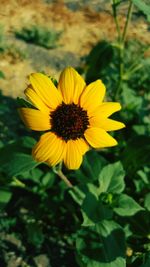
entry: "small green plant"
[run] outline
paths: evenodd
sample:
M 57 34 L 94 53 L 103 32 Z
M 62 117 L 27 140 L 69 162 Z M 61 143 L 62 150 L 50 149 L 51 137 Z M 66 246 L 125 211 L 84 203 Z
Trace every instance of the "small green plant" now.
M 0 25 L 0 53 L 1 57 L 7 57 L 7 56 L 11 58 L 12 60 L 16 62 L 17 60 L 21 60 L 27 58 L 26 52 L 23 50 L 18 46 L 17 46 L 11 42 L 10 41 L 6 41 L 5 34 L 5 30 L 3 26 L 4 25 Z M 0 72 L 0 79 L 2 75 L 1 74 Z
M 27 52 L 27 51 L 22 49 L 18 46 L 12 44 L 11 46 L 10 43 L 7 47 L 6 52 L 6 54 L 12 58 L 12 60 L 16 62 L 19 61 L 26 59 L 28 57 Z
M 3 53 L 5 51 L 6 47 L 5 41 L 4 38 L 4 29 L 3 25 L 0 25 L 0 53 Z
M 29 43 L 32 43 L 46 48 L 49 49 L 53 48 L 57 46 L 57 42 L 60 36 L 60 32 L 57 32 L 53 30 L 49 30 L 46 28 L 39 26 L 34 26 L 36 25 L 29 27 L 23 27 L 20 31 L 16 31 L 15 33 L 16 37 L 21 39 Z

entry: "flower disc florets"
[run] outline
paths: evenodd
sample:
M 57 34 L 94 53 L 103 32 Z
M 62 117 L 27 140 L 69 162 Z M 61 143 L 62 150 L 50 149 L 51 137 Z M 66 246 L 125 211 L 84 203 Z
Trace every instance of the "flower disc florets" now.
M 51 116 L 50 121 L 52 126 L 51 131 L 53 132 L 59 137 L 66 141 L 71 140 L 75 140 L 78 138 L 84 137 L 84 133 L 87 128 L 88 128 L 89 122 L 87 111 L 84 110 L 79 106 L 73 103 L 72 104 L 68 104 L 62 103 L 63 104 L 59 105 L 55 111 L 51 112 Z

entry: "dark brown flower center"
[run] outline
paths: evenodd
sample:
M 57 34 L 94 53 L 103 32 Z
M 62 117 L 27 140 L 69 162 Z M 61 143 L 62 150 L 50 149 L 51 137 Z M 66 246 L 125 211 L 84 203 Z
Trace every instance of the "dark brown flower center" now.
M 50 116 L 51 118 L 50 120 L 52 128 L 51 129 L 56 135 L 60 137 L 64 140 L 66 141 L 71 140 L 69 139 L 75 140 L 84 136 L 84 131 L 88 128 L 89 122 L 87 111 L 84 110 L 79 106 L 73 103 L 71 104 L 65 104 L 63 103 L 57 107 L 55 111 L 51 112 Z

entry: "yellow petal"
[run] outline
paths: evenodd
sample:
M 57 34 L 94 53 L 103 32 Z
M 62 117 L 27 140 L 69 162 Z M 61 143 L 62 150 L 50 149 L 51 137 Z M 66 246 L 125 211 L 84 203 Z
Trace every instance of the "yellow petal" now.
M 106 103 L 102 103 L 91 115 L 93 117 L 98 117 L 102 118 L 100 117 L 106 118 L 113 114 L 115 112 L 120 110 L 121 108 L 121 107 L 120 103 L 116 102 L 104 102 Z
M 66 153 L 64 157 L 64 163 L 68 169 L 78 169 L 80 166 L 82 162 L 82 158 L 81 149 L 79 148 L 79 144 L 78 140 L 69 140 L 66 144 Z
M 100 128 L 92 127 L 90 128 L 88 128 L 85 132 L 85 134 L 84 134 L 87 141 L 92 147 L 97 148 L 109 147 L 117 145 L 117 141 L 112 137 L 104 130 Z
M 33 105 L 37 108 L 43 112 L 48 113 L 50 113 L 50 108 L 48 108 L 34 90 L 30 87 L 30 86 L 26 88 L 24 92 L 26 96 Z
M 55 135 L 54 133 L 50 132 L 49 132 L 42 135 L 39 141 L 34 147 L 32 152 L 34 159 L 40 162 L 48 162 L 51 166 L 55 165 L 62 160 L 64 156 L 66 143 Z
M 54 109 L 59 105 L 62 103 L 62 98 L 60 93 L 57 89 L 53 83 L 50 78 L 49 78 L 45 75 L 41 73 L 32 73 L 29 78 L 32 86 L 35 91 L 37 94 L 46 105 L 50 108 Z
M 96 80 L 98 81 L 93 82 L 86 87 L 83 92 L 80 98 L 80 106 L 83 107 L 84 110 L 87 110 L 89 115 L 98 107 L 99 107 L 101 103 L 103 100 L 105 93 L 106 89 L 104 85 L 101 80 Z
M 78 150 L 79 149 L 81 154 L 84 155 L 90 148 L 87 142 L 85 142 L 87 141 L 82 138 L 81 138 L 76 140 L 76 145 L 78 146 Z
M 85 83 L 82 77 L 71 67 L 66 67 L 62 73 L 61 73 L 58 86 L 58 89 L 61 93 L 63 97 L 64 102 L 67 104 L 73 103 L 78 104 L 79 98 L 86 84 Z
M 94 127 L 99 127 L 105 130 L 106 131 L 112 131 L 121 129 L 125 127 L 125 124 L 121 122 L 106 118 L 107 119 L 101 119 L 100 121 L 100 118 L 98 123 L 98 121 L 90 120 L 90 125 Z
M 20 108 L 19 111 L 21 117 L 26 126 L 31 129 L 37 131 L 42 131 L 49 130 L 50 128 L 50 118 L 48 112 L 47 114 L 35 109 L 27 108 Z
M 28 87 L 25 89 L 25 94 L 29 100 L 30 101 L 32 102 L 34 106 L 35 106 L 40 110 L 43 112 L 49 113 L 50 111 L 50 110 L 37 94 L 32 88 Z

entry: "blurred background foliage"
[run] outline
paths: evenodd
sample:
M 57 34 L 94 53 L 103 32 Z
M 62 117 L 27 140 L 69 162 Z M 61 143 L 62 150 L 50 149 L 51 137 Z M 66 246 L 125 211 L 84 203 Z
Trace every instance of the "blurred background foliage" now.
M 97 37 L 85 54 L 74 55 L 71 51 L 66 52 L 66 47 L 62 40 L 66 29 L 50 27 L 35 23 L 27 27 L 23 25 L 16 30 L 16 26 L 8 33 L 3 24 L 0 28 L 0 82 L 1 86 L 0 103 L 0 253 L 0 267 L 74 267 L 79 266 L 84 267 L 150 267 L 150 142 L 150 93 L 149 89 L 150 79 L 150 56 L 149 43 L 131 34 L 133 26 L 138 29 L 141 19 L 145 25 L 150 18 L 150 12 L 149 1 L 125 1 L 115 0 L 112 7 L 119 13 L 118 17 L 126 14 L 129 2 L 133 2 L 133 20 L 128 32 L 129 38 L 125 39 L 123 57 L 119 58 L 122 47 L 116 37 L 116 31 L 111 32 L 113 39 Z M 107 88 L 107 101 L 120 101 L 122 108 L 121 112 L 113 117 L 125 123 L 127 128 L 111 134 L 120 142 L 117 147 L 100 151 L 90 151 L 85 155 L 83 163 L 80 169 L 76 171 L 68 171 L 63 165 L 63 171 L 73 184 L 75 189 L 69 189 L 53 170 L 45 164 L 39 164 L 32 159 L 31 150 L 38 138 L 37 134 L 26 129 L 20 119 L 17 112 L 18 104 L 12 96 L 22 95 L 13 89 L 17 70 L 18 74 L 16 79 L 21 88 L 25 87 L 25 83 L 18 78 L 30 70 L 45 72 L 49 66 L 52 73 L 57 73 L 67 65 L 73 65 L 84 76 L 87 84 L 99 78 L 103 80 Z M 63 15 L 71 25 L 70 20 L 73 16 L 79 16 L 78 12 L 85 15 L 83 7 L 88 15 L 85 20 L 91 20 L 104 12 L 106 16 L 103 26 L 107 23 L 107 12 L 112 18 L 111 1 L 86 1 L 86 7 L 84 1 L 56 1 L 43 1 L 41 5 L 34 5 L 37 12 L 43 4 L 56 10 L 61 7 Z M 12 73 L 7 67 L 7 63 L 16 70 Z M 120 69 L 123 63 L 123 69 L 120 87 Z M 72 31 L 71 39 L 76 37 Z M 31 63 L 27 68 L 26 62 Z M 101 9 L 102 3 L 105 10 Z M 67 43 L 67 36 L 64 37 Z

